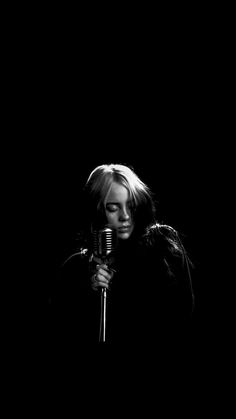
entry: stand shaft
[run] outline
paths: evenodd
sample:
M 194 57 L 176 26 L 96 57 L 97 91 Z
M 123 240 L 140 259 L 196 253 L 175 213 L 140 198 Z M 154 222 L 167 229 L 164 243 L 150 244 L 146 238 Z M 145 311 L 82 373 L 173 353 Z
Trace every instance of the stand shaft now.
M 106 306 L 107 300 L 106 302 L 107 296 L 107 292 L 106 288 L 102 288 L 101 295 L 101 304 L 100 323 L 100 329 L 99 338 L 99 342 L 105 342 L 106 338 Z

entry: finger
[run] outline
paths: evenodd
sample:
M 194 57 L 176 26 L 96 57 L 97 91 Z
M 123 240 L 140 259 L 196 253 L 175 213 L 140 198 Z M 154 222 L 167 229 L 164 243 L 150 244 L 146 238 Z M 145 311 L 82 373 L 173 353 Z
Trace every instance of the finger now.
M 109 284 L 108 283 L 100 282 L 100 280 L 97 284 L 97 289 L 102 288 L 110 289 L 109 288 Z
M 96 267 L 97 270 L 101 269 L 108 270 L 109 269 L 107 265 L 105 264 L 97 264 Z
M 103 275 L 99 273 L 98 275 L 97 273 L 97 282 L 102 285 L 107 284 L 109 283 L 109 279 Z
M 111 277 L 111 276 L 110 272 L 107 271 L 103 269 L 99 269 L 97 273 L 97 276 L 101 276 L 102 278 L 102 275 L 105 279 L 109 280 Z
M 116 272 L 116 270 L 112 268 L 105 264 L 99 264 L 101 265 L 96 265 L 96 268 L 97 270 L 102 269 L 109 273 L 109 274 L 113 276 Z
M 91 285 L 93 290 L 97 291 L 100 288 L 105 288 L 109 289 L 109 285 L 108 281 L 104 280 L 104 277 L 103 279 L 99 279 L 96 275 L 95 279 L 92 278 L 92 283 Z
M 101 259 L 98 257 L 94 256 L 93 259 L 96 263 L 101 264 L 102 264 L 102 259 Z

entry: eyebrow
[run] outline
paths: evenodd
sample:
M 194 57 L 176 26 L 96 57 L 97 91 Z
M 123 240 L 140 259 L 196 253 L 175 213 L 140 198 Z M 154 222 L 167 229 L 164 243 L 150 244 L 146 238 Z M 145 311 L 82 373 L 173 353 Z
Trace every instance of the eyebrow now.
M 105 205 L 110 205 L 108 204 L 113 205 L 120 205 L 120 202 L 116 201 L 109 201 L 105 203 L 107 204 Z M 128 204 L 132 202 L 132 200 L 128 200 L 127 202 Z

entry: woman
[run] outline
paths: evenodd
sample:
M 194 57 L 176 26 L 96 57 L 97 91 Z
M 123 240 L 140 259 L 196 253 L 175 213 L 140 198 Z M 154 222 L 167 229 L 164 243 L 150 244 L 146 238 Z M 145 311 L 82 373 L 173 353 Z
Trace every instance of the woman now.
M 129 344 L 161 344 L 184 335 L 188 332 L 194 302 L 189 261 L 184 248 L 177 233 L 172 227 L 158 223 L 156 219 L 156 211 L 153 194 L 149 188 L 137 175 L 132 168 L 122 164 L 105 164 L 97 167 L 90 174 L 84 188 L 84 201 L 83 229 L 78 236 L 77 250 L 71 253 L 63 265 L 62 286 L 60 312 L 65 333 L 69 339 L 74 335 L 73 331 L 76 330 L 76 337 L 82 343 L 95 343 L 99 342 Z M 107 227 L 112 234 L 112 248 L 105 259 L 98 250 L 96 241 L 104 232 Z

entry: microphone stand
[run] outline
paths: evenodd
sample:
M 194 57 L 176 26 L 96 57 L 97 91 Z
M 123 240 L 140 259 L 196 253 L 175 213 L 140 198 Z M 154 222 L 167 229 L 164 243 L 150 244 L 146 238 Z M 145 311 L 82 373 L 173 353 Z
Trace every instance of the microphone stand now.
M 102 288 L 101 293 L 101 304 L 100 323 L 100 327 L 99 338 L 99 342 L 105 342 L 106 340 L 106 310 L 107 296 L 107 292 L 106 288 Z
M 114 250 L 116 243 L 117 238 L 115 230 L 106 226 L 99 230 L 93 230 L 93 242 L 94 254 L 101 259 L 104 264 L 110 265 L 109 257 L 110 253 Z M 107 308 L 107 290 L 104 286 L 101 291 L 100 315 L 99 339 L 99 342 L 106 342 L 106 318 L 107 312 L 106 314 Z
M 106 341 L 106 328 L 107 308 L 107 290 L 104 286 L 101 291 L 101 301 L 100 308 L 101 306 L 100 317 L 100 325 L 99 338 L 99 342 L 105 343 Z M 110 265 L 109 264 L 109 259 L 105 258 L 103 258 L 103 263 Z

